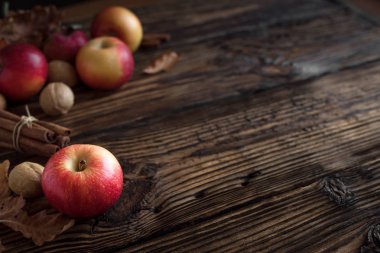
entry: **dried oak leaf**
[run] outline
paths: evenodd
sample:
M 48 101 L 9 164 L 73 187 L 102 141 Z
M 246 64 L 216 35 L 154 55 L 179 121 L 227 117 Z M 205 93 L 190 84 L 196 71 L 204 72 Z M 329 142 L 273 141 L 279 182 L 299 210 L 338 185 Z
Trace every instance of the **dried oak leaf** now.
M 7 160 L 0 164 L 0 222 L 14 230 L 22 233 L 27 238 L 32 238 L 35 244 L 39 246 L 43 244 L 44 242 L 53 240 L 55 237 L 74 225 L 75 221 L 57 212 L 48 214 L 46 209 L 31 216 L 22 208 L 25 206 L 25 199 L 20 196 L 16 196 L 12 195 L 10 189 L 9 189 L 7 180 L 9 167 L 9 161 Z
M 17 197 L 13 196 L 9 196 L 0 200 L 0 223 L 4 220 L 11 220 L 13 216 L 19 214 L 24 206 L 25 205 L 25 201 L 22 197 L 18 196 Z
M 7 216 L 15 214 L 20 210 L 22 209 L 25 204 L 25 200 L 21 197 L 17 196 L 13 196 L 11 195 L 11 191 L 8 185 L 8 176 L 10 164 L 9 160 L 6 160 L 1 163 L 0 164 L 0 219 L 4 219 L 8 217 Z
M 143 72 L 147 74 L 154 74 L 158 73 L 162 71 L 167 71 L 178 61 L 179 57 L 177 53 L 173 51 L 171 52 L 165 53 L 160 56 L 154 60 L 151 64 L 144 69 Z
M 12 196 L 7 182 L 8 172 L 10 164 L 9 160 L 4 160 L 0 165 L 0 220 L 8 219 L 9 217 L 18 213 L 19 213 L 24 206 L 25 205 L 25 201 L 22 197 L 18 196 Z
M 58 235 L 62 233 L 71 227 L 75 224 L 75 220 L 69 218 L 65 216 L 61 213 L 47 214 L 45 209 L 44 211 L 39 212 L 32 216 L 30 216 L 24 211 L 19 212 L 18 215 L 14 216 L 13 219 L 15 222 L 6 223 L 6 225 L 13 229 L 13 230 L 21 232 L 26 238 L 31 238 L 36 245 L 39 246 L 43 245 L 44 242 L 48 241 L 52 241 Z
M 4 198 L 9 196 L 11 193 L 10 189 L 9 189 L 7 181 L 10 164 L 9 160 L 4 160 L 0 165 L 0 201 Z
M 46 211 L 54 210 L 55 213 L 57 211 L 53 209 L 45 197 L 39 197 L 41 198 L 36 198 L 26 199 L 26 203 L 23 209 L 24 210 L 30 215 L 36 214 L 37 213 L 43 210 L 48 210 Z
M 62 14 L 55 6 L 52 5 L 48 6 L 35 6 L 33 9 L 27 10 L 10 11 L 6 17 L 0 20 L 0 39 L 3 43 L 10 44 L 20 42 L 24 42 L 33 44 L 38 47 L 42 47 L 43 43 L 51 33 L 60 29 Z
M 25 204 L 24 198 L 20 197 L 15 197 L 11 196 L 11 192 L 8 186 L 7 180 L 10 163 L 7 159 L 0 164 L 0 222 L 5 224 L 11 221 L 9 218 L 10 216 L 17 215 Z M 0 240 L 0 252 L 6 251 Z

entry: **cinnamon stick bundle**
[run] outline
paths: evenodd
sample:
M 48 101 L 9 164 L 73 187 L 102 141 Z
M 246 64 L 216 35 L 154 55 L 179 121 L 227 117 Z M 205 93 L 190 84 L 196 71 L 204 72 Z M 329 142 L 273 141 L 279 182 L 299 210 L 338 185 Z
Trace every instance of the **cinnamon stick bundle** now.
M 70 143 L 70 136 L 71 130 L 56 124 L 44 121 L 38 121 L 38 120 L 26 125 L 22 126 L 19 131 L 19 136 L 17 136 L 18 146 L 21 151 L 26 153 L 31 154 L 49 157 L 60 149 L 66 146 Z M 0 110 L 0 148 L 16 150 L 14 136 L 14 131 L 17 131 L 16 126 L 23 118 L 6 110 Z

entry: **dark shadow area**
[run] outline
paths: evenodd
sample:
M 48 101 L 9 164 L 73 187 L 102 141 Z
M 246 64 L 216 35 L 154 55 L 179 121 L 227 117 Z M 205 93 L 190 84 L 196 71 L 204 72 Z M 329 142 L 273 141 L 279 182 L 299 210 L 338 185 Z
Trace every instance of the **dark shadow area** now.
M 62 7 L 68 5 L 83 2 L 87 2 L 85 1 L 80 1 L 70 0 L 60 1 L 56 0 L 51 1 L 45 0 L 29 1 L 15 0 L 10 0 L 12 1 L 8 1 L 10 5 L 10 9 L 14 10 L 17 9 L 27 9 L 31 8 L 36 5 L 48 5 L 52 4 L 58 6 L 58 7 Z M 0 1 L 2 5 L 2 3 L 5 1 Z

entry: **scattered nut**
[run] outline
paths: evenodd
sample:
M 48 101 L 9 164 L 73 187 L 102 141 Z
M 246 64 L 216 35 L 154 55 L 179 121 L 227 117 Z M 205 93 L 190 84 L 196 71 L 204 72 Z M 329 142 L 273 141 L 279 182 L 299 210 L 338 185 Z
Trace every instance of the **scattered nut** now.
M 43 90 L 40 95 L 39 101 L 42 109 L 45 113 L 52 116 L 65 114 L 71 109 L 74 104 L 74 94 L 70 87 L 65 84 L 61 82 L 54 82 L 47 85 Z
M 78 77 L 75 69 L 72 65 L 67 62 L 59 60 L 52 60 L 48 65 L 48 82 L 62 82 L 66 84 L 71 87 L 75 86 L 78 82 Z
M 23 162 L 12 169 L 8 177 L 8 181 L 9 187 L 13 192 L 26 198 L 31 198 L 38 197 L 43 195 L 41 185 L 41 175 L 43 171 L 44 167 L 36 163 L 28 162 Z
M 5 110 L 7 106 L 7 103 L 5 98 L 1 93 L 0 96 L 0 110 Z

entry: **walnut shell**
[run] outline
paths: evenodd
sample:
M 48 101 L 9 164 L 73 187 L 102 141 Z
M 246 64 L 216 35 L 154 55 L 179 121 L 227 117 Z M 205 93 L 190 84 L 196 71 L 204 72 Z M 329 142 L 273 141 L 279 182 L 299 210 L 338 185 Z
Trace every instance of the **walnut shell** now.
M 30 162 L 23 162 L 12 169 L 8 177 L 8 183 L 9 187 L 13 192 L 26 198 L 32 198 L 42 196 L 41 177 L 44 167 L 39 164 Z
M 78 82 L 78 77 L 75 69 L 72 65 L 67 62 L 59 60 L 54 60 L 48 63 L 48 76 L 47 78 L 48 82 L 62 82 L 66 84 L 71 87 L 75 86 Z
M 42 109 L 45 113 L 52 116 L 65 114 L 71 109 L 74 104 L 74 94 L 70 87 L 63 83 L 59 82 L 54 82 L 48 84 L 43 90 L 40 95 L 39 101 Z

